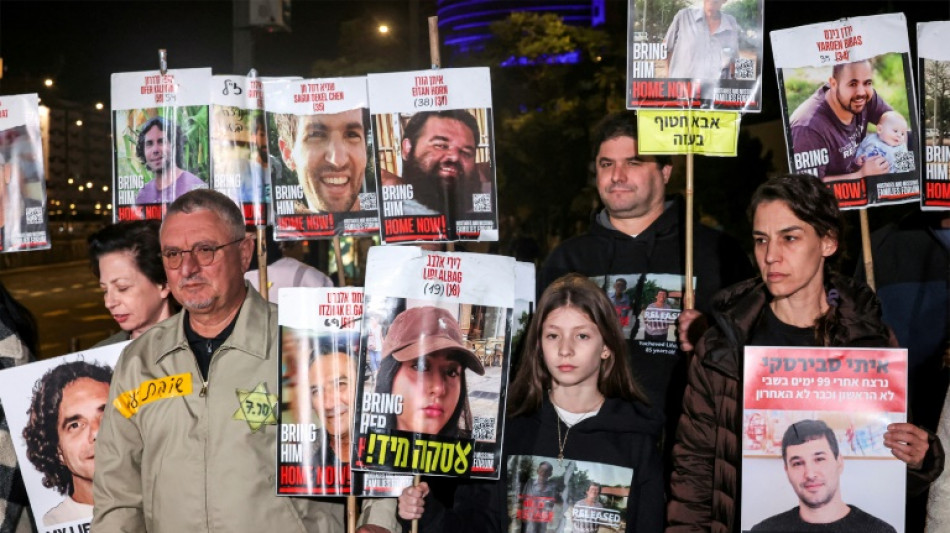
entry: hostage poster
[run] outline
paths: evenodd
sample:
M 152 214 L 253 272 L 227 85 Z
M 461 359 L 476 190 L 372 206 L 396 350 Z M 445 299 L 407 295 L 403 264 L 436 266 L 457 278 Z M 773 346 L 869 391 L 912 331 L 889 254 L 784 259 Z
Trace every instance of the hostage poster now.
M 350 469 L 356 384 L 367 372 L 359 365 L 360 323 L 363 313 L 363 292 L 361 288 L 286 288 L 280 290 L 278 313 L 281 335 L 281 359 L 280 426 L 277 462 L 277 495 L 356 496 L 399 496 L 403 487 L 411 485 L 412 477 L 369 473 L 353 474 Z
M 921 164 L 916 157 L 920 139 L 906 22 L 902 13 L 895 13 L 834 21 L 770 32 L 788 150 L 789 167 L 792 172 L 813 174 L 832 189 L 842 209 L 918 201 Z
M 189 190 L 208 187 L 211 170 L 209 143 L 209 116 L 211 68 L 167 70 L 165 74 L 155 71 L 113 73 L 111 80 L 112 119 L 114 152 L 113 172 L 114 220 L 162 219 L 167 205 Z
M 907 421 L 907 349 L 796 348 L 745 347 L 742 446 L 742 531 L 814 531 L 818 522 L 838 531 L 904 532 L 904 498 L 907 466 L 882 444 L 888 424 Z
M 268 81 L 264 84 L 267 133 L 270 153 L 279 156 L 271 158 L 272 191 L 276 240 L 300 240 L 331 237 L 340 235 L 355 236 L 376 234 L 379 230 L 376 187 L 372 157 L 373 139 L 370 135 L 369 116 L 365 77 Z
M 7 421 L 37 530 L 41 533 L 88 531 L 93 513 L 92 481 L 95 470 L 94 458 L 96 437 L 104 410 L 108 402 L 109 388 L 114 368 L 122 349 L 129 343 L 125 342 L 66 355 L 0 371 L 0 399 Z
M 264 99 L 261 79 L 242 76 L 221 75 L 212 77 L 211 88 L 211 187 L 231 198 L 242 209 L 246 225 L 266 225 L 268 194 L 269 189 L 267 137 L 263 107 Z
M 473 240 L 494 241 L 498 238 L 497 193 L 491 105 L 491 86 L 488 68 L 464 68 L 378 74 L 369 74 L 368 81 L 374 132 L 378 187 L 381 192 L 379 211 L 381 219 L 380 235 L 384 243 Z
M 944 210 L 950 207 L 950 52 L 946 44 L 946 37 L 950 32 L 950 21 L 919 23 L 917 27 L 918 49 L 918 70 L 921 74 L 920 93 L 924 138 L 923 149 L 924 171 L 921 175 L 921 209 L 926 210 Z
M 579 460 L 561 460 L 549 457 L 513 455 L 508 458 L 507 470 L 509 474 L 507 482 L 509 525 L 509 533 L 580 533 L 606 531 L 612 532 L 627 531 L 627 510 L 633 476 L 633 469 Z
M 46 195 L 46 181 L 39 113 L 38 97 L 36 93 L 0 97 L 0 236 L 0 251 L 5 252 L 46 249 L 50 248 L 47 220 Z
M 627 107 L 631 109 L 659 108 L 702 109 L 759 112 L 761 108 L 761 85 L 763 49 L 763 0 L 728 1 L 722 0 L 628 0 L 627 61 Z
M 492 479 L 499 477 L 515 288 L 515 262 L 512 258 L 485 254 L 428 252 L 416 247 L 372 247 L 369 252 L 365 290 L 361 363 L 368 368 L 368 375 L 358 383 L 355 423 L 354 469 L 374 471 Z

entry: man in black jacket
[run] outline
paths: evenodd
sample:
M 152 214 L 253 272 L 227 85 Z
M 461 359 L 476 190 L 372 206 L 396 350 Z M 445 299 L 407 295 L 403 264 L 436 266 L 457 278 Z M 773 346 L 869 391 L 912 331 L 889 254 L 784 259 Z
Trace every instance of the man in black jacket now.
M 672 435 L 681 410 L 682 393 L 685 382 L 686 357 L 674 341 L 653 341 L 645 339 L 642 315 L 661 287 L 673 293 L 684 290 L 685 252 L 685 205 L 681 197 L 666 197 L 666 187 L 672 172 L 671 156 L 645 156 L 638 153 L 636 114 L 630 111 L 606 116 L 596 128 L 592 137 L 592 150 L 596 184 L 604 209 L 596 214 L 587 233 L 567 240 L 550 253 L 539 275 L 539 293 L 559 276 L 571 272 L 577 272 L 589 277 L 609 292 L 619 277 L 626 280 L 632 308 L 629 324 L 623 328 L 630 338 L 630 354 L 634 375 L 645 389 L 654 408 L 665 413 L 668 435 Z M 696 306 L 699 311 L 708 311 L 713 293 L 724 287 L 754 276 L 752 265 L 735 240 L 721 232 L 697 224 L 694 229 L 694 285 L 696 289 Z M 682 301 L 670 299 L 670 304 L 678 313 L 682 308 Z

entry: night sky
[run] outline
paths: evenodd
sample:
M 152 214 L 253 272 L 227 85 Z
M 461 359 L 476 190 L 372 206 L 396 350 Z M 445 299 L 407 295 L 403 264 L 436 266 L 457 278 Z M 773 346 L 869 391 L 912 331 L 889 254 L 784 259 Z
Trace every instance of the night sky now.
M 216 74 L 234 73 L 232 53 L 232 2 L 228 0 L 198 1 L 144 0 L 102 1 L 0 0 L 0 53 L 4 61 L 5 74 L 0 83 L 0 94 L 19 92 L 38 92 L 81 103 L 97 101 L 108 102 L 110 73 L 154 69 L 158 67 L 157 49 L 167 48 L 170 68 L 212 67 Z M 292 0 L 292 32 L 255 33 L 255 64 L 260 75 L 309 75 L 310 64 L 319 59 L 331 59 L 337 56 L 341 22 L 357 18 L 391 25 L 395 31 L 406 33 L 409 0 Z M 846 17 L 901 11 L 907 15 L 913 51 L 916 22 L 950 19 L 950 0 L 831 0 L 821 1 L 765 0 L 766 31 Z M 771 50 L 766 38 L 763 96 L 766 103 L 776 97 L 775 79 L 771 64 Z M 425 40 L 425 17 L 434 14 L 435 0 L 420 0 L 419 23 Z M 610 0 L 610 13 L 623 13 L 627 0 Z M 778 118 L 777 109 L 767 109 L 753 121 Z M 56 86 L 48 91 L 40 85 L 45 77 L 56 79 Z M 419 58 L 423 66 L 428 58 Z
M 110 73 L 158 69 L 158 48 L 167 48 L 170 68 L 211 67 L 216 74 L 233 73 L 232 50 L 232 2 L 227 0 L 201 1 L 142 0 L 94 1 L 0 0 L 0 53 L 3 57 L 5 72 L 0 84 L 0 94 L 10 94 L 15 89 L 21 92 L 44 92 L 42 87 L 21 87 L 25 76 L 40 82 L 48 76 L 56 80 L 56 96 L 77 102 L 108 101 Z M 291 32 L 255 33 L 255 65 L 260 75 L 307 75 L 312 61 L 336 57 L 340 23 L 348 19 L 361 18 L 387 23 L 398 32 L 408 13 L 408 1 L 318 0 L 292 0 Z M 420 16 L 424 27 L 428 6 L 423 2 Z

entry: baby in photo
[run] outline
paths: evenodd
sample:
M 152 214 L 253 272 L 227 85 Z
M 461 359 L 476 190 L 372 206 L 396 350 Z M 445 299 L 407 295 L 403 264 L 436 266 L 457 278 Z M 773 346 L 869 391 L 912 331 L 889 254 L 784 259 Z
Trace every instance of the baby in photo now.
M 901 114 L 895 111 L 888 111 L 882 115 L 877 125 L 877 131 L 866 136 L 859 146 L 856 155 L 858 163 L 863 165 L 867 158 L 878 156 L 883 156 L 890 166 L 891 173 L 913 171 L 914 167 L 913 156 L 907 147 L 907 139 L 909 128 L 906 120 Z

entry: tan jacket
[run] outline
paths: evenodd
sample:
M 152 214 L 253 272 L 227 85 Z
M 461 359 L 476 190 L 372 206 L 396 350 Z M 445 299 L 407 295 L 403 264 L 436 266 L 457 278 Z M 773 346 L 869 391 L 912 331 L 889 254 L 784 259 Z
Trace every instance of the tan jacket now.
M 124 350 L 115 370 L 110 390 L 110 398 L 97 439 L 94 490 L 95 511 L 92 529 L 96 532 L 243 532 L 344 532 L 343 505 L 308 498 L 275 497 L 276 447 L 276 406 L 279 383 L 277 310 L 250 287 L 232 334 L 211 358 L 208 383 L 204 387 L 196 361 L 184 335 L 183 312 L 153 327 Z

